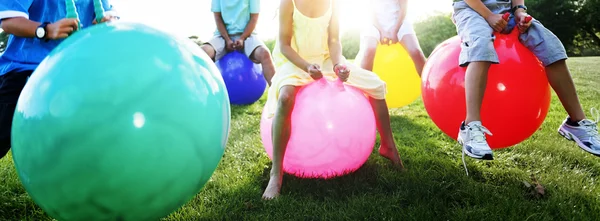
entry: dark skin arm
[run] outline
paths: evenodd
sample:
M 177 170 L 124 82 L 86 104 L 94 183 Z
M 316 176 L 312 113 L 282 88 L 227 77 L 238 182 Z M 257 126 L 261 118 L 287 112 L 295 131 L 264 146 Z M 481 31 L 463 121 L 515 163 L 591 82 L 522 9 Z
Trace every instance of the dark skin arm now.
M 257 25 L 259 16 L 259 14 L 250 14 L 250 19 L 248 23 L 245 28 L 245 29 L 240 38 L 235 43 L 235 49 L 242 49 L 244 45 L 244 41 L 250 36 L 255 29 Z
M 8 33 L 19 37 L 34 38 L 36 37 L 35 33 L 37 28 L 41 23 L 29 20 L 29 19 L 21 17 L 16 17 L 12 18 L 3 19 L 1 27 L 4 31 Z M 51 24 L 46 25 L 46 38 L 54 40 L 55 39 L 60 39 L 68 37 L 70 33 L 71 33 L 78 28 L 78 21 L 75 19 L 63 19 Z
M 493 14 L 485 5 L 481 0 L 464 0 L 465 4 L 466 3 L 474 10 L 484 18 L 485 18 L 488 23 L 495 31 L 499 32 L 503 30 L 506 26 L 508 22 L 503 19 L 501 14 Z
M 221 35 L 224 39 L 226 43 L 226 48 L 229 52 L 230 51 L 234 50 L 233 45 L 234 47 L 234 42 L 233 42 L 228 34 L 226 27 L 223 20 L 222 15 L 220 12 L 215 12 L 214 14 L 214 18 L 216 23 L 217 29 Z

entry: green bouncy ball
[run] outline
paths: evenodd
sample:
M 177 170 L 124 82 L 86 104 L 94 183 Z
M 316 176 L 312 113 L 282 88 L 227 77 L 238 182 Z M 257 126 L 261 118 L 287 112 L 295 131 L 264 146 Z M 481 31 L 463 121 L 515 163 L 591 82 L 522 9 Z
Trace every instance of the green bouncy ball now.
M 224 152 L 228 136 L 231 116 L 228 95 L 221 74 L 210 59 L 197 45 L 186 39 L 179 40 L 168 34 L 141 24 L 118 22 L 98 25 L 76 32 L 62 43 L 42 62 L 29 80 L 18 101 L 12 131 L 12 147 L 14 162 L 23 185 L 35 202 L 53 218 L 61 220 L 157 220 L 170 214 L 197 194 L 213 174 Z

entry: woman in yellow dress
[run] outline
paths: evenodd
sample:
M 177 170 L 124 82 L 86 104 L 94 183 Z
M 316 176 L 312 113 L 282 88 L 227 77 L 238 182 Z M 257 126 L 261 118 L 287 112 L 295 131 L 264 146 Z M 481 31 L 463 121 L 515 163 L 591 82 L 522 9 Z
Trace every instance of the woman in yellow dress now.
M 391 129 L 388 110 L 385 99 L 386 85 L 376 74 L 359 68 L 347 62 L 342 55 L 342 48 L 339 38 L 339 17 L 338 6 L 342 3 L 337 0 L 281 0 L 280 7 L 280 24 L 279 37 L 273 53 L 276 69 L 276 73 L 272 80 L 272 84 L 268 92 L 267 109 L 269 117 L 273 117 L 273 163 L 270 175 L 270 181 L 263 195 L 263 199 L 272 199 L 278 196 L 281 188 L 283 173 L 283 159 L 285 151 L 291 132 L 291 114 L 299 87 L 310 83 L 323 77 L 332 78 L 338 77 L 347 84 L 356 87 L 368 95 L 377 123 L 377 128 L 381 137 L 381 145 L 378 153 L 387 158 L 400 169 L 404 168 L 398 153 Z

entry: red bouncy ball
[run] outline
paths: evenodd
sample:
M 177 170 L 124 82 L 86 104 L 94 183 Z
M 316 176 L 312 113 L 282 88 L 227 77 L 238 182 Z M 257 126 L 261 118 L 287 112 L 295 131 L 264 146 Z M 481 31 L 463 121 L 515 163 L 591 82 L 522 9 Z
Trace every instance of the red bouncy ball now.
M 499 56 L 500 64 L 492 64 L 489 70 L 487 85 L 481 110 L 482 124 L 492 132 L 494 136 L 488 136 L 488 143 L 492 149 L 505 148 L 519 143 L 530 137 L 542 124 L 548 112 L 551 94 L 544 67 L 534 54 L 518 41 L 519 32 L 515 30 L 510 34 L 496 34 L 494 46 Z M 430 56 L 424 68 L 422 79 L 422 96 L 426 110 L 434 123 L 445 133 L 453 139 L 457 138 L 461 122 L 466 118 L 465 84 L 465 75 L 466 67 L 458 67 L 461 41 L 456 35 L 437 46 Z

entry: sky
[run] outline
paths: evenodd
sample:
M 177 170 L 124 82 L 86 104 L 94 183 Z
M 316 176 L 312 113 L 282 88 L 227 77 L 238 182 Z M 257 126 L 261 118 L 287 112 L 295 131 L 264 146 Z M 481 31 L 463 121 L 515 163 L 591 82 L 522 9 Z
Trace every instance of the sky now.
M 210 10 L 211 0 L 112 0 L 112 2 L 119 12 L 121 20 L 131 21 L 143 23 L 162 30 L 172 33 L 181 37 L 187 37 L 195 35 L 206 41 L 212 37 L 216 27 L 214 21 L 213 14 Z M 262 39 L 272 39 L 276 36 L 278 25 L 276 14 L 280 0 L 261 0 L 261 11 L 256 31 Z M 413 20 L 422 19 L 437 12 L 452 12 L 452 0 L 409 0 L 408 14 L 407 18 Z M 364 5 L 367 1 L 378 1 L 376 0 L 340 0 L 344 3 L 341 12 L 341 33 L 364 25 L 365 15 L 363 11 Z

